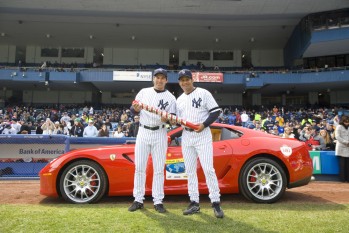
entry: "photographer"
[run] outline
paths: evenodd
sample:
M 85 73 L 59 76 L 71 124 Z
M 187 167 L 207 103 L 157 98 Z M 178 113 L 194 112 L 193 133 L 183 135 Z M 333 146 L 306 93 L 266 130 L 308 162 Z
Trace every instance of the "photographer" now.
M 46 135 L 50 135 L 52 134 L 54 129 L 55 129 L 54 123 L 49 119 L 51 118 L 46 118 L 45 124 L 44 122 L 41 127 L 41 128 L 43 131 L 43 133 L 41 134 Z
M 307 126 L 302 129 L 299 139 L 300 141 L 304 141 L 308 147 L 309 150 L 325 150 L 326 148 L 326 144 L 324 138 L 319 135 L 320 128 L 317 127 Z

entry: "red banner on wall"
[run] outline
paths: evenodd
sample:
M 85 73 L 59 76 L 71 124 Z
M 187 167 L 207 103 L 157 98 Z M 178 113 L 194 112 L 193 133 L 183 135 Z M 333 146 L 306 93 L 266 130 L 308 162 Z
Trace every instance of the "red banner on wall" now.
M 214 82 L 223 83 L 223 73 L 217 73 L 199 72 L 194 72 L 192 73 L 194 82 Z

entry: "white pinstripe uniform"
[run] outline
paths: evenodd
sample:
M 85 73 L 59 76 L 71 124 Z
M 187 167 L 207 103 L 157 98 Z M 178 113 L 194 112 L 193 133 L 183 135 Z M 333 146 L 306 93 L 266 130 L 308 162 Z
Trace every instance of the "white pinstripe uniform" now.
M 164 197 L 164 169 L 166 158 L 166 153 L 168 144 L 167 139 L 167 132 L 164 121 L 162 123 L 160 116 L 142 109 L 140 115 L 140 126 L 136 140 L 135 153 L 135 171 L 133 197 L 135 197 L 135 201 L 143 203 L 145 192 L 146 169 L 148 158 L 150 153 L 152 154 L 153 168 L 153 172 L 152 193 L 154 204 L 161 204 Z M 170 113 L 176 113 L 176 98 L 167 90 L 157 93 L 153 87 L 149 87 L 141 90 L 134 99 L 142 103 Z M 160 128 L 156 130 L 146 129 L 149 127 L 156 127 L 159 126 Z
M 188 176 L 188 191 L 190 200 L 199 203 L 199 196 L 197 172 L 197 158 L 199 158 L 202 167 L 206 178 L 206 182 L 209 190 L 209 197 L 212 203 L 220 201 L 220 192 L 218 182 L 213 164 L 213 156 L 212 135 L 209 127 L 207 127 L 199 133 L 192 131 L 183 130 L 182 139 L 182 149 L 186 172 Z M 220 109 L 217 103 L 209 91 L 198 87 L 189 94 L 183 93 L 177 100 L 177 116 L 195 124 L 203 123 L 208 117 L 211 112 L 220 111 Z

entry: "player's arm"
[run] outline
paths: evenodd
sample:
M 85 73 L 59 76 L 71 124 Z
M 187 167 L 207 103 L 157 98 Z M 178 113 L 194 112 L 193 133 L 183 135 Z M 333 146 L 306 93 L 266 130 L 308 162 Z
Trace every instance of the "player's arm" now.
M 174 96 L 173 97 L 170 101 L 170 106 L 168 111 L 172 116 L 176 116 L 177 107 L 176 106 L 176 100 Z M 172 120 L 170 119 L 172 118 L 161 117 L 161 121 L 164 122 L 166 122 L 166 124 L 175 125 L 177 125 L 176 121 Z
M 137 95 L 136 94 L 135 100 L 136 100 L 138 101 L 133 101 L 131 106 L 130 109 L 130 110 L 133 115 L 137 115 L 139 114 L 141 110 L 141 106 L 140 101 L 143 97 L 144 89 L 141 89 Z
M 141 110 L 140 105 L 138 103 L 134 103 L 130 108 L 131 113 L 134 115 L 138 115 Z
M 215 108 L 210 110 L 210 113 L 208 117 L 204 122 L 200 124 L 198 129 L 194 131 L 199 132 L 200 132 L 210 125 L 214 122 L 215 122 L 218 117 L 219 117 L 221 111 L 222 110 L 218 107 Z

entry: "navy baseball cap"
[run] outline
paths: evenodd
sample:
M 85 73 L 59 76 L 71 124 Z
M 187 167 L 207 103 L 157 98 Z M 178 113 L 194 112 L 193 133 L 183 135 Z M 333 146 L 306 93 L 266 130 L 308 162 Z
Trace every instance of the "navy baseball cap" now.
M 191 79 L 192 79 L 192 73 L 191 71 L 187 69 L 182 69 L 184 70 L 179 71 L 178 76 L 178 80 L 179 80 L 183 77 L 187 77 Z
M 166 70 L 162 68 L 159 68 L 155 70 L 154 69 L 153 76 L 156 76 L 158 74 L 163 74 L 167 79 L 167 71 Z

